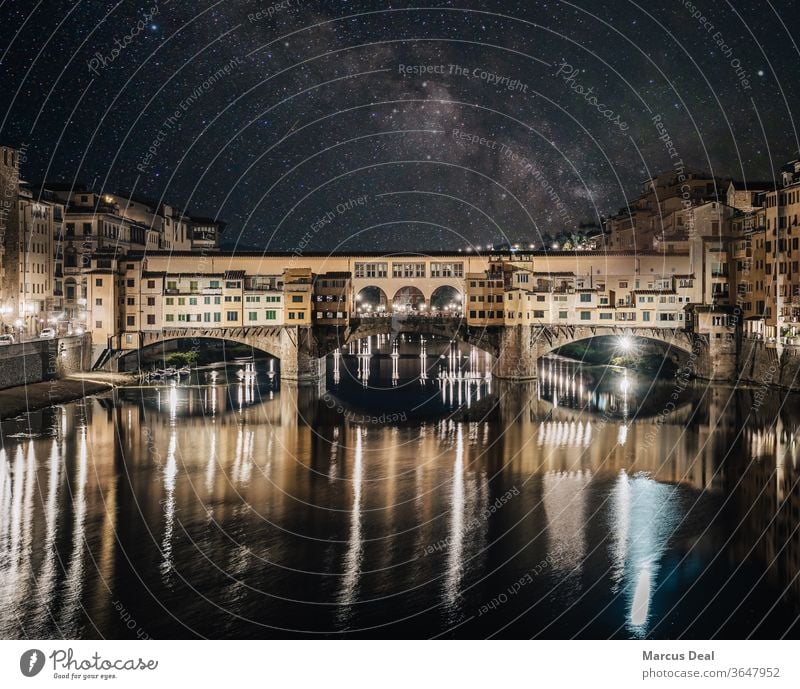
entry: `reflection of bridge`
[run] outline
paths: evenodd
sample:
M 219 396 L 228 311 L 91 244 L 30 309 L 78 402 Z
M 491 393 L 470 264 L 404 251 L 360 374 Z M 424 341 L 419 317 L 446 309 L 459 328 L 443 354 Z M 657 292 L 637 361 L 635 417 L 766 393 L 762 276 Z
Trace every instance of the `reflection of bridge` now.
M 482 327 L 468 326 L 463 318 L 411 314 L 376 316 L 351 319 L 348 326 L 339 327 L 319 325 L 304 328 L 295 326 L 214 328 L 169 328 L 141 333 L 139 348 L 171 340 L 182 339 L 193 341 L 198 348 L 205 337 L 243 344 L 281 360 L 281 376 L 290 380 L 314 380 L 324 375 L 324 358 L 328 354 L 355 341 L 377 335 L 414 334 L 439 337 L 465 342 L 491 354 L 495 358 L 494 373 L 499 379 L 526 380 L 537 378 L 537 360 L 565 345 L 594 337 L 619 337 L 623 335 L 645 339 L 679 364 L 691 357 L 695 360 L 695 367 L 702 376 L 705 366 L 709 366 L 710 344 L 708 338 L 671 328 L 621 326 L 571 326 L 527 325 Z M 116 359 L 132 352 L 117 352 Z

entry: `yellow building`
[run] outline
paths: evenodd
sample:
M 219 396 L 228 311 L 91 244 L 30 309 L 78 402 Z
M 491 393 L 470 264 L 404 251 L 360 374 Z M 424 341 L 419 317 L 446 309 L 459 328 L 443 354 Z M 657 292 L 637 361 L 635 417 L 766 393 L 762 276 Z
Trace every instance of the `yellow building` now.
M 284 296 L 286 323 L 289 325 L 308 326 L 312 325 L 312 308 L 313 274 L 311 268 L 289 268 L 284 271 L 284 284 L 283 288 Z

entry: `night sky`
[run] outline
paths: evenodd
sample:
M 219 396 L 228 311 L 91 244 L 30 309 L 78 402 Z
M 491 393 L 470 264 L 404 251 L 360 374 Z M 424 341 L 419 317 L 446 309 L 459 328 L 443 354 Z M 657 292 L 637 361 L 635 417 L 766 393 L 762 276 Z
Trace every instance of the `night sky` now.
M 506 239 L 525 242 L 597 221 L 634 198 L 645 177 L 671 168 L 677 160 L 723 177 L 766 180 L 798 151 L 800 13 L 795 2 L 683 2 L 456 0 L 449 2 L 213 0 L 134 2 L 5 0 L 0 6 L 2 144 L 28 147 L 23 179 L 80 182 L 98 191 L 130 191 L 229 222 L 226 244 L 273 250 L 428 249 L 458 248 Z M 436 68 L 427 74 L 400 73 L 415 65 Z M 674 144 L 675 158 L 659 136 L 666 132 Z

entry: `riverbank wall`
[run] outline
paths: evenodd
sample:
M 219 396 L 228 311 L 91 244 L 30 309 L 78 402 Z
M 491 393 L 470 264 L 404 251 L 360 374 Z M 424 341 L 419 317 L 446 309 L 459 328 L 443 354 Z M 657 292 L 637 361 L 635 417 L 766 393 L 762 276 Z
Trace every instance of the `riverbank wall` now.
M 749 383 L 767 388 L 777 388 L 795 391 L 800 391 L 800 347 L 794 346 L 787 346 L 779 350 L 774 346 L 769 346 L 762 341 L 744 339 L 741 344 L 739 355 L 739 381 Z
M 0 347 L 0 390 L 60 379 L 88 369 L 91 364 L 91 338 L 87 335 L 37 340 Z

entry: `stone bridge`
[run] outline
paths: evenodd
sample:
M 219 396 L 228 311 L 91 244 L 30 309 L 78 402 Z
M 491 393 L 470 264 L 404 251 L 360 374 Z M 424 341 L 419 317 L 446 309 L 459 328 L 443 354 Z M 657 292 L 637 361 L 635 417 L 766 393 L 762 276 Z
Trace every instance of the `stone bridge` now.
M 122 357 L 133 354 L 142 348 L 173 339 L 195 340 L 199 348 L 204 338 L 220 339 L 243 344 L 280 359 L 282 377 L 287 380 L 315 380 L 324 376 L 326 355 L 357 340 L 380 334 L 416 334 L 442 337 L 462 341 L 490 353 L 495 358 L 494 373 L 498 378 L 512 380 L 530 380 L 537 377 L 537 360 L 564 345 L 595 337 L 624 336 L 644 339 L 678 363 L 691 359 L 695 373 L 703 378 L 723 380 L 731 379 L 735 373 L 736 343 L 719 343 L 681 329 L 649 327 L 526 325 L 483 327 L 468 327 L 464 319 L 405 315 L 352 319 L 347 327 L 316 326 L 312 327 L 289 326 L 218 328 L 166 328 L 162 330 L 141 332 L 139 349 L 117 352 L 112 359 L 101 363 L 104 368 L 117 368 Z

